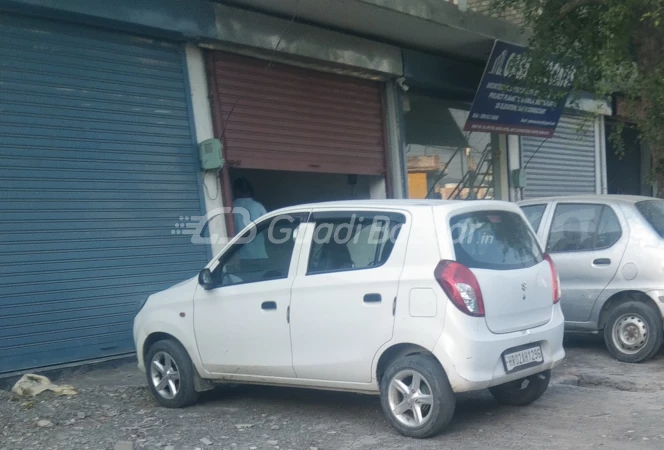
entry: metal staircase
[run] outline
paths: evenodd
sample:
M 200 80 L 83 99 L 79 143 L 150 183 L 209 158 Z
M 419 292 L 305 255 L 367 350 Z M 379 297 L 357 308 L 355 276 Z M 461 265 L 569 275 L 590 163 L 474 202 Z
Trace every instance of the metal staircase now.
M 487 145 L 482 152 L 477 163 L 473 165 L 472 156 L 467 155 L 471 162 L 468 167 L 461 180 L 450 194 L 447 199 L 454 200 L 458 200 L 462 199 L 469 200 L 493 198 L 493 152 L 491 146 Z
M 489 199 L 494 198 L 493 177 L 493 152 L 490 144 L 488 144 L 481 153 L 477 162 L 474 159 L 469 147 L 463 147 L 457 148 L 441 169 L 438 176 L 428 191 L 427 198 L 432 198 L 434 191 L 440 192 L 442 198 L 452 200 Z M 463 158 L 459 165 L 466 168 L 461 179 L 457 184 L 447 185 L 441 189 L 440 182 L 448 175 L 447 170 L 456 157 Z

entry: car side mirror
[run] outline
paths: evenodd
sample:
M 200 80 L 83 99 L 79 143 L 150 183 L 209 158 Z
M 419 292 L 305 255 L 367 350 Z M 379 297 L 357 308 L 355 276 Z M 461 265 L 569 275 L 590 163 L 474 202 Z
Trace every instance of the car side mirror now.
M 207 268 L 202 270 L 199 274 L 198 280 L 201 287 L 206 290 L 209 290 L 215 287 L 215 284 L 211 270 Z

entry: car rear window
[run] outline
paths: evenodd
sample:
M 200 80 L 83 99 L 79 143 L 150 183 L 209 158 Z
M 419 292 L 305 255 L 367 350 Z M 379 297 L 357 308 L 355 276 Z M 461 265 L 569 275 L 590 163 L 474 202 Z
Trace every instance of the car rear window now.
M 664 237 L 664 200 L 647 200 L 636 203 L 636 208 L 657 233 L 662 237 Z
M 450 224 L 457 262 L 471 268 L 498 270 L 510 270 L 531 267 L 539 263 L 544 259 L 541 250 L 533 233 L 519 214 L 506 211 L 478 211 L 451 217 Z

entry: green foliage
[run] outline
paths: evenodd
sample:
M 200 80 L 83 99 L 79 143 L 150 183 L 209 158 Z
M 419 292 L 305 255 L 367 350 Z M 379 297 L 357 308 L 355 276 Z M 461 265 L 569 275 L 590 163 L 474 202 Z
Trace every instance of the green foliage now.
M 658 171 L 664 174 L 664 0 L 493 0 L 492 7 L 495 12 L 514 10 L 522 13 L 524 30 L 528 35 L 534 64 L 542 67 L 552 56 L 558 59 L 575 61 L 578 65 L 574 89 L 590 91 L 601 95 L 620 94 L 625 100 L 624 118 L 636 125 L 643 140 L 649 143 L 654 154 Z

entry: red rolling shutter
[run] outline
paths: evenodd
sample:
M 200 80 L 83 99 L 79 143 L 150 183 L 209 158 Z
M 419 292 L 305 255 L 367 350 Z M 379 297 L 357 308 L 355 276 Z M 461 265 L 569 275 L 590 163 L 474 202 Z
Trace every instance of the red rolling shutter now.
M 211 57 L 214 95 L 218 96 L 215 103 L 220 110 L 214 112 L 220 117 L 224 132 L 225 153 L 229 167 L 352 174 L 384 175 L 386 171 L 385 142 L 380 83 L 320 72 L 214 51 Z

